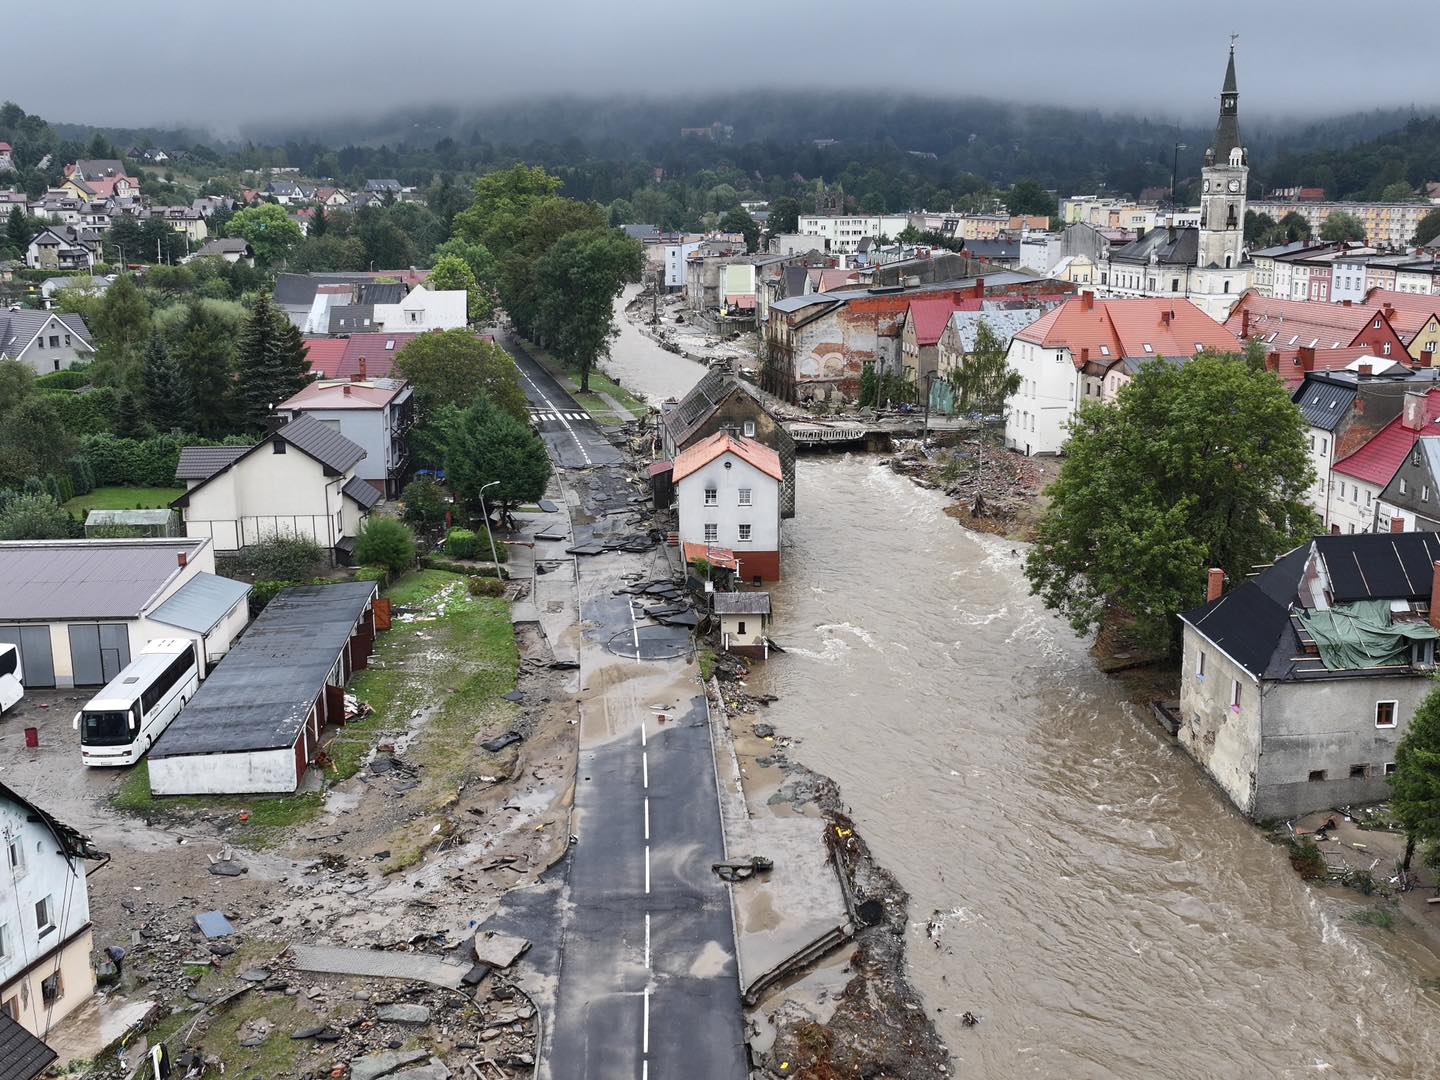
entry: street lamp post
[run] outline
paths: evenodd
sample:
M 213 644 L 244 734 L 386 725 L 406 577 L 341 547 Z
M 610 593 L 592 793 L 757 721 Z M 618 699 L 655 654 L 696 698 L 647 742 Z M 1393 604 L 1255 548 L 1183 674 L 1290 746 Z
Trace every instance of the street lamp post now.
M 494 541 L 484 497 L 484 490 L 499 484 L 500 480 L 495 480 L 481 486 L 479 490 L 479 496 L 488 539 L 492 552 L 492 560 L 495 565 L 496 578 L 499 578 L 500 574 L 498 556 Z
M 1180 143 L 1174 144 L 1172 159 L 1172 181 L 1170 193 L 1170 200 L 1172 211 L 1172 215 L 1178 205 L 1176 195 L 1178 164 L 1178 154 L 1180 151 L 1188 148 L 1186 144 Z

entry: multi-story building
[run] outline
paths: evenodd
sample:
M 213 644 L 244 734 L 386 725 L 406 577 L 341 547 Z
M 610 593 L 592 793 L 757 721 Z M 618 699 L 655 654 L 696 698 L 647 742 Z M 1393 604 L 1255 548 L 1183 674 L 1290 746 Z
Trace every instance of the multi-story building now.
M 1396 248 L 1406 246 L 1411 242 L 1421 218 L 1435 207 L 1427 203 L 1372 203 L 1324 201 L 1267 201 L 1252 202 L 1249 208 L 1257 213 L 1263 213 L 1277 221 L 1288 214 L 1297 213 L 1309 223 L 1313 235 L 1319 236 L 1325 221 L 1332 213 L 1343 212 L 1358 218 L 1365 226 L 1367 244 Z
M 857 250 L 864 237 L 893 239 L 910 224 L 907 215 L 863 215 L 801 214 L 798 219 L 797 229 L 800 234 L 815 236 L 824 240 L 823 250 L 833 253 L 850 254 Z

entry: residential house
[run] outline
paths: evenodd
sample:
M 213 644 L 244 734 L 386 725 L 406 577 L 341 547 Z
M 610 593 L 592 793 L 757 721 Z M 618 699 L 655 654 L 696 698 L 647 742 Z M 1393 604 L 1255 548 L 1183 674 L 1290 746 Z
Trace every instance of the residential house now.
M 712 594 L 713 611 L 720 623 L 720 636 L 722 648 L 731 653 L 763 659 L 768 658 L 769 639 L 768 630 L 771 614 L 770 593 L 762 591 L 717 591 Z
M 354 475 L 356 467 L 366 454 L 364 448 L 313 416 L 301 415 L 249 447 L 187 447 L 181 450 L 175 478 L 186 483 L 187 491 L 170 504 L 181 511 L 188 537 L 209 537 L 219 552 L 235 552 L 272 536 L 297 536 L 312 540 L 341 563 L 351 562 L 355 538 L 381 495 L 372 485 Z
M 12 146 L 8 142 L 0 141 L 0 172 L 7 172 L 14 170 L 13 150 Z
M 336 430 L 347 439 L 363 448 L 366 455 L 355 465 L 355 476 L 373 487 L 381 497 L 397 498 L 409 475 L 408 436 L 414 424 L 415 413 L 411 386 L 402 380 L 369 377 L 362 357 L 360 369 L 352 378 L 314 381 L 275 408 L 278 413 L 293 421 L 307 415 Z
M 781 420 L 768 406 L 761 390 L 719 366 L 710 369 L 680 402 L 668 402 L 662 407 L 660 423 L 661 451 L 671 461 L 687 449 L 720 432 L 760 442 L 777 453 L 782 469 L 780 504 L 782 518 L 794 517 L 796 503 L 795 480 L 796 450 L 794 441 Z
M 383 333 L 393 333 L 402 331 L 414 333 L 436 330 L 464 329 L 468 324 L 468 294 L 463 290 L 429 290 L 422 284 L 416 284 L 400 302 L 393 304 L 375 303 L 374 308 L 374 321 Z
M 1380 494 L 1375 531 L 1379 533 L 1404 532 L 1440 532 L 1440 428 L 1434 434 L 1424 435 L 1416 441 Z
M 90 331 L 82 316 L 77 313 L 13 309 L 0 311 L 0 359 L 18 360 L 39 375 L 67 369 L 76 363 L 93 359 L 96 351 Z
M 363 191 L 367 194 L 382 197 L 386 195 L 399 196 L 403 189 L 398 180 L 391 178 L 384 178 L 380 179 L 366 179 Z
M 0 889 L 0 1014 L 40 1039 L 89 999 L 95 988 L 95 976 L 90 961 L 93 939 L 85 861 L 103 859 L 88 839 L 6 784 L 0 784 L 0 844 L 4 849 Z M 0 1069 L 8 1070 L 14 1061 L 0 1059 Z
M 1371 289 L 1364 297 L 1364 306 L 1373 309 L 1379 307 L 1404 343 L 1409 356 L 1422 367 L 1433 367 L 1440 341 L 1440 296 L 1409 293 L 1396 290 Z
M 995 237 L 980 239 L 966 239 L 963 253 L 992 266 L 1007 269 L 1015 269 L 1021 266 L 1021 245 L 1019 240 L 1010 238 L 1007 234 L 1000 234 Z M 1036 272 L 1044 273 L 1043 269 Z
M 173 230 L 184 235 L 191 244 L 201 244 L 208 238 L 208 224 L 206 218 L 200 211 L 188 206 L 153 207 L 139 215 L 141 219 L 157 218 L 163 221 Z
M 429 270 L 399 270 L 367 272 L 277 273 L 273 294 L 273 302 L 284 308 L 292 323 L 303 331 L 312 319 L 319 290 L 325 286 L 346 285 L 350 290 L 334 290 L 347 304 L 356 302 L 359 286 L 381 279 L 397 282 L 409 288 L 421 283 L 429 276 Z M 328 327 L 328 312 L 320 326 Z
M 1396 751 L 1418 706 L 1434 688 L 1434 647 L 1440 615 L 1440 534 L 1414 533 L 1319 537 L 1278 558 L 1273 565 L 1223 593 L 1223 571 L 1213 569 L 1206 604 L 1180 615 L 1183 630 L 1179 742 L 1205 769 L 1238 808 L 1253 820 L 1282 819 L 1314 811 L 1387 799 Z
M 52 225 L 45 228 L 31 240 L 26 252 L 26 264 L 30 269 L 59 270 L 91 270 L 99 260 L 101 243 L 98 235 L 85 229 L 64 225 Z
M 780 496 L 783 473 L 778 453 L 757 441 L 721 430 L 676 455 L 672 472 L 676 496 L 679 538 L 688 564 L 703 558 L 712 565 L 733 566 L 738 580 L 756 583 L 779 580 L 781 562 L 781 525 Z
M 954 410 L 954 396 L 947 379 L 955 369 L 961 367 L 974 355 L 981 323 L 994 333 L 1007 353 L 1014 336 L 1064 301 L 1065 297 L 1028 299 L 1023 301 L 984 301 L 972 308 L 968 305 L 951 313 L 938 342 L 938 379 L 931 388 L 930 407 L 932 412 L 947 414 Z
M 1292 350 L 1304 345 L 1320 350 L 1363 346 L 1377 357 L 1403 359 L 1407 354 L 1404 342 L 1392 325 L 1385 309 L 1343 303 L 1339 304 L 1267 298 L 1252 290 L 1241 297 L 1226 321 L 1225 326 L 1244 342 L 1259 341 L 1270 351 Z
M 1440 389 L 1432 388 L 1406 391 L 1400 412 L 1356 451 L 1336 461 L 1332 468 L 1328 523 L 1332 533 L 1360 533 L 1374 531 L 1377 525 L 1378 503 L 1380 495 L 1418 439 L 1427 434 L 1440 434 Z
M 254 252 L 246 240 L 239 238 L 227 238 L 208 241 L 196 253 L 197 258 L 217 257 L 231 264 L 243 262 L 248 266 L 254 266 L 255 258 Z
M 856 251 L 862 238 L 896 237 L 909 226 L 908 216 L 900 215 L 801 214 L 798 219 L 797 232 L 822 241 L 813 245 L 826 253 L 852 254 Z
M 1236 337 L 1188 300 L 1149 298 L 1099 300 L 1087 292 L 1056 307 L 1015 335 L 1007 355 L 1009 364 L 1023 376 L 1020 390 L 1007 401 L 1006 446 L 1028 454 L 1060 454 L 1068 437 L 1069 424 L 1083 402 L 1107 402 L 1139 365 L 1162 358 L 1179 362 L 1201 351 L 1236 353 L 1241 349 Z
M 203 645 L 203 654 L 210 663 L 225 653 L 248 619 L 247 586 L 215 576 L 215 549 L 207 539 L 191 537 L 107 540 L 13 541 L 0 543 L 0 574 L 7 587 L 0 591 L 0 642 L 19 646 L 27 685 L 36 688 L 100 687 L 109 681 L 149 642 L 159 638 L 188 637 Z M 207 613 L 205 625 L 195 630 L 192 625 L 196 611 Z
M 392 378 L 395 359 L 407 344 L 420 335 L 414 334 L 393 334 L 357 333 L 345 337 L 329 339 L 306 338 L 307 354 L 313 372 L 319 377 L 327 379 L 349 379 L 358 376 L 365 378 Z
M 287 179 L 271 180 L 267 185 L 266 192 L 277 204 L 284 206 L 292 205 L 301 201 L 303 197 L 300 187 L 295 181 Z
M 328 208 L 339 208 L 349 205 L 350 197 L 340 188 L 323 186 L 316 189 L 314 195 L 314 201 Z
M 675 292 L 685 288 L 688 259 L 699 249 L 700 240 L 687 238 L 676 243 L 664 245 L 664 271 L 663 284 L 666 292 Z
M 912 298 L 901 321 L 900 340 L 901 362 L 905 379 L 918 387 L 923 387 L 939 373 L 939 343 L 957 303 L 953 296 Z
M 1394 288 L 1396 292 L 1431 296 L 1440 295 L 1440 263 L 1433 255 L 1426 258 L 1409 261 L 1396 266 L 1396 277 Z

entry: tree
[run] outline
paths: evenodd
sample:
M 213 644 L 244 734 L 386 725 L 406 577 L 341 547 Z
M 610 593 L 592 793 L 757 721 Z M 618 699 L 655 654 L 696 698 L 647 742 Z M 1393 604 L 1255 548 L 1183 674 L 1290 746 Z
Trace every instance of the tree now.
M 263 204 L 238 211 L 230 220 L 227 230 L 230 236 L 243 238 L 249 243 L 259 263 L 266 266 L 273 266 L 281 262 L 304 238 L 303 233 L 284 208 L 274 204 Z
M 1066 456 L 1025 567 L 1032 590 L 1082 634 L 1094 628 L 1107 613 L 1131 619 L 1138 644 L 1173 649 L 1177 640 L 1175 614 L 1203 601 L 1208 567 L 1225 568 L 1237 579 L 1314 533 L 1320 524 L 1304 498 L 1312 478 L 1302 420 L 1281 381 L 1234 358 L 1200 354 L 1180 366 L 1158 360 L 1143 366 L 1113 406 L 1084 405 L 1072 425 Z
M 1440 235 L 1440 207 L 1424 215 L 1419 222 L 1413 240 L 1416 245 L 1428 245 Z
M 1052 216 L 1057 213 L 1057 203 L 1055 197 L 1048 192 L 1035 180 L 1025 179 L 1014 184 L 1006 198 L 1006 208 L 1011 215 L 1029 215 Z
M 457 255 L 444 255 L 437 259 L 426 282 L 427 289 L 442 291 L 464 291 L 467 296 L 467 318 L 472 324 L 481 321 L 482 316 L 493 314 L 493 309 L 486 310 L 485 296 L 468 264 Z
M 600 229 L 562 235 L 547 251 L 536 267 L 540 319 L 547 343 L 560 358 L 580 369 L 582 390 L 588 391 L 590 368 L 607 353 L 611 339 L 617 332 L 613 326 L 614 302 L 626 283 L 640 281 L 646 258 L 641 244 L 616 230 Z
M 541 260 L 555 243 L 567 233 L 609 231 L 598 205 L 551 196 L 534 202 L 524 216 L 507 225 L 504 240 L 506 247 L 487 244 L 495 253 L 499 266 L 498 282 L 501 300 L 508 314 L 523 334 L 548 344 L 547 329 L 541 318 L 541 290 L 538 274 Z
M 1440 840 L 1440 688 L 1431 691 L 1416 710 L 1396 751 L 1395 771 L 1390 778 L 1392 813 L 1404 828 L 1408 837 L 1403 866 L 1408 869 L 1417 840 L 1432 843 Z
M 367 265 L 364 245 L 358 237 L 341 237 L 332 232 L 322 236 L 312 235 L 304 239 L 287 262 L 287 266 L 295 272 L 352 272 L 364 270 Z
M 56 499 L 47 494 L 22 494 L 10 500 L 0 512 L 0 541 L 67 539 L 73 537 L 77 531 L 75 521 Z
M 138 358 L 150 338 L 152 327 L 150 304 L 136 284 L 133 274 L 121 274 L 105 292 L 96 308 L 90 327 L 100 347 L 101 356 L 115 361 Z
M 633 205 L 626 199 L 621 198 L 613 200 L 608 209 L 608 218 L 611 225 L 617 227 L 622 225 L 635 223 L 635 213 Z
M 14 205 L 11 209 L 7 218 L 5 238 L 5 245 L 14 251 L 17 257 L 23 255 L 34 235 L 31 229 L 29 221 L 19 205 Z
M 1276 225 L 1278 234 L 1277 241 L 1284 243 L 1293 243 L 1311 238 L 1312 230 L 1308 219 L 1296 211 L 1290 211 L 1283 216 Z
M 974 346 L 957 366 L 952 367 L 947 379 L 955 395 L 956 411 L 961 414 L 979 412 L 981 419 L 980 437 L 977 441 L 975 494 L 971 512 L 977 516 L 984 514 L 983 492 L 985 425 L 986 417 L 1004 414 L 1007 400 L 1018 391 L 1023 381 L 1021 372 L 1007 363 L 1008 344 L 990 328 L 985 320 L 978 322 Z
M 153 334 L 145 355 L 143 373 L 145 406 L 151 425 L 160 433 L 189 431 L 193 429 L 191 422 L 191 400 L 185 376 L 167 348 L 158 329 Z
M 5 359 L 0 361 L 0 421 L 33 392 L 34 374 L 29 365 L 17 360 Z
M 471 318 L 482 326 L 493 320 L 498 302 L 498 265 L 496 259 L 484 245 L 453 237 L 437 247 L 434 252 L 436 262 L 447 256 L 459 257 L 466 263 L 475 279 L 480 294 Z
M 79 450 L 78 438 L 66 428 L 58 403 L 52 394 L 34 393 L 25 397 L 6 414 L 0 428 L 0 487 L 19 487 L 28 476 L 67 475 L 69 461 Z
M 316 207 L 307 236 L 319 238 L 324 236 L 327 230 L 328 223 L 324 203 Z
M 408 234 L 383 211 L 372 208 L 365 208 L 360 212 L 357 230 L 364 252 L 365 265 L 370 269 L 401 269 L 414 265 L 417 260 L 416 247 Z
M 1319 238 L 1332 242 L 1364 241 L 1366 237 L 1366 230 L 1362 221 L 1356 215 L 1343 211 L 1334 211 L 1328 215 L 1322 224 Z
M 1402 181 L 1388 184 L 1380 193 L 1379 202 L 1412 202 L 1417 201 L 1414 189 L 1410 184 Z
M 232 322 L 228 312 L 229 307 L 242 310 L 238 304 L 193 299 L 185 305 L 178 323 L 171 326 L 167 336 L 168 350 L 184 383 L 185 392 L 191 404 L 192 423 L 188 429 L 212 439 L 232 432 L 234 343 L 245 321 Z
M 236 357 L 235 418 L 238 425 L 248 431 L 262 431 L 273 407 L 300 390 L 308 380 L 309 368 L 306 346 L 303 337 L 284 312 L 273 305 L 268 293 L 261 293 L 241 332 Z
M 1272 242 L 1277 227 L 1275 221 L 1268 214 L 1247 209 L 1244 220 L 1244 240 L 1247 245 L 1252 248 L 1267 246 Z
M 744 234 L 747 252 L 752 253 L 757 252 L 761 230 L 754 218 L 742 208 L 738 207 L 729 211 L 720 219 L 718 227 L 721 232 Z
M 798 230 L 798 219 L 802 208 L 797 200 L 788 196 L 773 200 L 770 204 L 767 228 L 770 235 L 793 234 Z
M 402 491 L 400 499 L 404 506 L 404 519 L 425 529 L 442 523 L 449 506 L 444 491 L 433 478 L 422 476 L 411 480 Z
M 475 197 L 470 207 L 456 214 L 453 220 L 453 235 L 470 242 L 484 245 L 494 252 L 509 248 L 516 225 L 527 216 L 536 202 L 553 196 L 561 189 L 562 181 L 549 175 L 542 167 L 517 164 L 510 169 L 480 177 L 474 184 Z
M 456 418 L 448 434 L 445 456 L 446 480 L 452 491 L 465 507 L 478 512 L 481 505 L 480 490 L 493 481 L 500 482 L 489 490 L 488 505 L 497 506 L 504 512 L 524 502 L 533 502 L 543 496 L 551 471 L 551 465 L 543 443 L 534 431 L 481 397 Z
M 356 539 L 356 559 L 363 565 L 380 566 L 394 574 L 401 573 L 415 565 L 416 547 L 414 536 L 410 529 L 397 519 L 385 517 L 372 517 L 360 531 Z
M 522 423 L 527 420 L 528 406 L 519 384 L 518 370 L 507 352 L 497 345 L 483 340 L 468 330 L 456 329 L 422 334 L 411 341 L 396 355 L 395 368 L 414 388 L 417 403 L 427 419 L 446 405 L 467 406 L 478 396 L 483 396 L 496 408 Z

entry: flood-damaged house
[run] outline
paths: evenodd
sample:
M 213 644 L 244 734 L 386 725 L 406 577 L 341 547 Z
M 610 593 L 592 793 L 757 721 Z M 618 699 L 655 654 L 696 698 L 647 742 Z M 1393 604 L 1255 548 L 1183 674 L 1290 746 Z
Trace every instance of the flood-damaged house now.
M 1287 818 L 1315 810 L 1386 799 L 1397 748 L 1417 707 L 1434 688 L 1435 646 L 1440 633 L 1440 534 L 1416 532 L 1320 536 L 1284 555 L 1262 571 L 1225 592 L 1223 571 L 1211 570 L 1207 603 L 1182 614 L 1183 654 L 1178 739 L 1242 812 L 1254 819 Z

